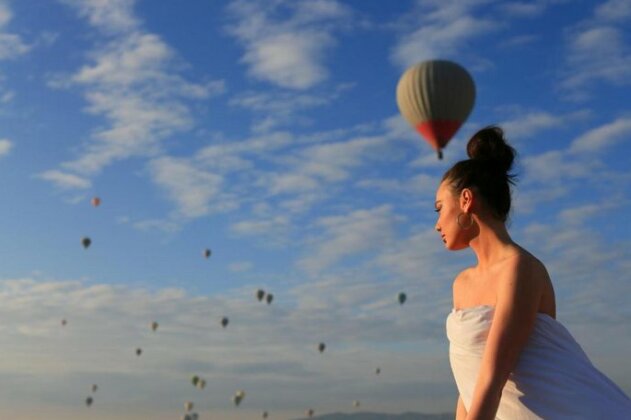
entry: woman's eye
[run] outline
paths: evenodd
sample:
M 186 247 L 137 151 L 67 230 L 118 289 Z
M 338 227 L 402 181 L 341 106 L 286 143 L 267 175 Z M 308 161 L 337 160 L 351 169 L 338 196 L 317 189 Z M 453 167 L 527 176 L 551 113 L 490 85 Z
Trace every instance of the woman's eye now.
M 435 212 L 440 212 L 440 208 L 435 208 Z

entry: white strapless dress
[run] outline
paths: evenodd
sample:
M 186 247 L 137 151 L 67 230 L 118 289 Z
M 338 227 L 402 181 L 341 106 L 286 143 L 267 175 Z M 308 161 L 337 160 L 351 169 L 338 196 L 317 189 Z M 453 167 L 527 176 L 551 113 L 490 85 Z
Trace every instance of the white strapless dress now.
M 616 384 L 595 368 L 579 345 L 563 325 L 548 315 L 539 313 L 532 333 L 520 356 L 517 364 L 504 387 L 496 419 L 506 420 L 559 419 L 631 419 L 631 400 Z M 460 395 L 467 410 L 469 411 L 480 364 L 495 309 L 491 306 L 482 305 L 453 311 L 447 317 L 446 325 L 447 335 L 450 342 L 449 355 L 451 366 Z

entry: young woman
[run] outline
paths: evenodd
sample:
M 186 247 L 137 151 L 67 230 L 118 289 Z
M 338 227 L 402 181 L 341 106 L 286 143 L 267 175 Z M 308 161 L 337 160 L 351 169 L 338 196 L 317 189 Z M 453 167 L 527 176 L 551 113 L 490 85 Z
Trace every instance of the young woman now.
M 447 319 L 447 335 L 450 341 L 450 362 L 459 392 L 456 418 L 469 420 L 494 419 L 517 420 L 528 419 L 631 419 L 631 400 L 609 379 L 594 367 L 586 355 L 567 330 L 557 321 L 554 290 L 545 266 L 535 257 L 512 240 L 506 228 L 506 221 L 511 205 L 510 187 L 514 178 L 510 173 L 516 151 L 507 144 L 499 127 L 488 127 L 476 133 L 467 143 L 468 160 L 460 161 L 446 172 L 436 194 L 436 210 L 439 214 L 435 228 L 440 234 L 447 249 L 455 251 L 471 247 L 477 256 L 478 264 L 461 272 L 453 283 L 453 308 Z

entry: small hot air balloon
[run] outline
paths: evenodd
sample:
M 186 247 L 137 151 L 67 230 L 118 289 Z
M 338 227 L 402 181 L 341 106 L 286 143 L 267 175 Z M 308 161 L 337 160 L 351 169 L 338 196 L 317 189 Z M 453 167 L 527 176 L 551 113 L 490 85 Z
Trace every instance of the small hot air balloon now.
M 221 324 L 223 328 L 226 328 L 229 322 L 229 319 L 227 317 L 223 317 L 221 320 Z
M 210 249 L 206 249 L 203 251 L 203 255 L 207 260 L 210 257 L 212 253 Z
M 396 94 L 397 102 L 400 112 L 410 125 L 416 129 L 437 152 L 439 159 L 442 159 L 442 150 L 447 144 L 470 114 L 474 104 L 476 92 L 474 81 L 468 72 L 461 66 L 453 62 L 444 60 L 432 60 L 422 62 L 408 68 L 401 77 L 397 85 Z
M 93 383 L 91 390 L 92 388 L 92 392 L 95 393 L 98 389 L 98 385 L 94 384 Z
M 62 326 L 66 326 L 67 325 L 67 321 L 66 319 L 62 319 L 61 322 Z
M 314 410 L 313 409 L 310 409 L 306 410 L 306 415 L 309 417 L 313 417 L 314 413 Z
M 268 305 L 271 304 L 274 298 L 273 294 L 269 293 L 268 293 L 266 297 L 266 301 Z
M 151 328 L 154 332 L 158 329 L 159 325 L 157 322 L 153 321 L 151 324 Z
M 91 202 L 92 206 L 97 207 L 100 205 L 101 201 L 102 200 L 98 197 L 93 197 L 91 200 Z
M 356 400 L 354 401 L 353 402 L 353 406 L 356 408 L 360 406 L 360 402 Z
M 262 414 L 262 418 L 265 419 L 269 418 L 268 417 L 268 412 L 266 411 L 265 410 Z
M 399 293 L 398 296 L 398 300 L 401 305 L 402 305 L 406 302 L 407 298 L 406 294 L 404 293 Z
M 206 384 L 206 381 L 202 379 L 200 379 L 197 384 L 197 388 L 200 389 L 204 389 Z
M 233 397 L 233 401 L 236 406 L 239 406 L 241 402 L 245 396 L 245 392 L 241 390 L 238 390 Z
M 84 249 L 87 249 L 91 244 L 91 239 L 88 237 L 83 237 L 81 240 L 82 246 L 83 244 Z
M 197 385 L 199 382 L 200 378 L 196 375 L 194 375 L 191 380 L 191 384 L 192 382 L 193 386 L 197 386 Z
M 319 343 L 318 348 L 319 352 L 322 353 L 323 353 L 326 347 L 325 343 Z
M 256 291 L 256 296 L 259 302 L 262 301 L 265 296 L 265 291 L 261 289 L 260 289 Z
M 139 356 L 142 354 L 142 350 L 141 348 L 137 348 L 136 351 L 136 355 Z
M 186 401 L 184 405 L 186 411 L 189 412 L 192 410 L 194 405 L 193 402 L 190 401 Z
M 87 404 L 85 405 L 89 407 L 91 406 L 93 402 L 93 398 L 91 397 L 87 397 L 85 403 Z
M 375 372 L 378 376 L 381 372 L 381 369 L 379 367 L 377 368 L 376 368 Z

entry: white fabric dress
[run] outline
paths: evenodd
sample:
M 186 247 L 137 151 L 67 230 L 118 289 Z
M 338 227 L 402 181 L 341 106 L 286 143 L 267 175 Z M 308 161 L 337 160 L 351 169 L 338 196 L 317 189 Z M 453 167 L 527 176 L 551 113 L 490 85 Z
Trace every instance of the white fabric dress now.
M 563 325 L 548 315 L 539 313 L 532 333 L 518 360 L 517 364 L 504 387 L 496 419 L 507 420 L 520 420 L 543 419 L 547 420 L 568 419 L 631 419 L 631 400 L 616 384 L 595 368 L 579 345 Z M 460 395 L 467 410 L 469 410 L 483 353 L 493 316 L 494 307 L 485 305 L 459 310 L 453 309 L 447 318 L 446 329 L 450 344 L 449 353 L 450 363 Z

